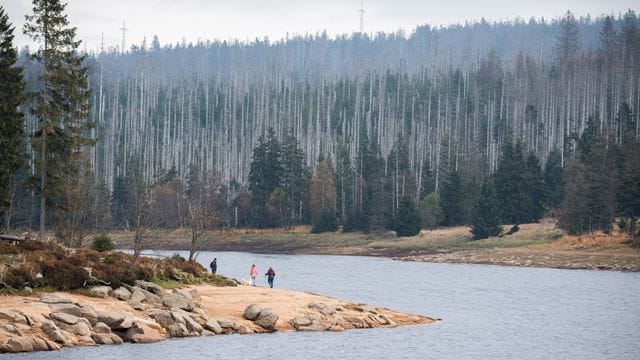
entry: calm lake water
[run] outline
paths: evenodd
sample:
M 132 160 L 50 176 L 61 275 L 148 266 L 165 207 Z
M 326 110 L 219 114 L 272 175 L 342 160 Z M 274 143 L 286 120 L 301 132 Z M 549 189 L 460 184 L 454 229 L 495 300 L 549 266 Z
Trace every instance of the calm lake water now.
M 205 359 L 480 359 L 640 359 L 640 274 L 615 272 L 526 268 L 474 265 L 416 263 L 400 262 L 387 259 L 367 257 L 294 255 L 270 255 L 228 252 L 202 252 L 197 259 L 207 266 L 214 256 L 218 258 L 218 272 L 239 279 L 247 279 L 250 266 L 255 263 L 262 275 L 270 265 L 276 270 L 275 287 L 312 292 L 442 319 L 437 324 L 384 329 L 353 330 L 340 333 L 288 333 L 218 336 L 170 340 L 155 344 L 88 347 L 49 352 L 0 356 L 7 359 L 152 359 L 156 360 Z M 266 279 L 261 275 L 258 285 L 266 285 Z M 167 256 L 175 252 L 156 252 Z

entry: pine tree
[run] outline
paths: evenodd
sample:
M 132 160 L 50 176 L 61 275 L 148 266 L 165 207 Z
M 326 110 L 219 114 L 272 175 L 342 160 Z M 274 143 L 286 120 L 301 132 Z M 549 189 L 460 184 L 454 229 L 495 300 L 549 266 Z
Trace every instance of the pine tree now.
M 311 182 L 310 199 L 309 204 L 311 212 L 311 219 L 314 226 L 320 223 L 327 223 L 336 224 L 336 198 L 335 175 L 331 159 L 323 159 L 318 165 Z M 330 220 L 332 216 L 333 220 Z
M 526 206 L 528 195 L 526 177 L 526 165 L 524 161 L 520 144 L 514 146 L 510 143 L 506 143 L 503 148 L 502 154 L 499 160 L 497 169 L 495 175 L 494 184 L 501 211 L 500 217 L 504 223 L 511 224 L 517 224 L 526 222 L 529 217 Z
M 566 70 L 576 58 L 580 49 L 580 30 L 573 14 L 568 10 L 560 23 L 560 28 L 557 36 L 555 49 L 556 51 L 556 59 L 560 67 L 564 70 Z
M 338 153 L 338 156 L 336 168 L 336 178 L 335 185 L 336 189 L 337 207 L 338 216 L 342 225 L 346 225 L 349 218 L 353 216 L 353 195 L 354 173 L 352 163 L 347 150 L 344 146 L 340 146 Z
M 71 27 L 64 12 L 66 5 L 61 4 L 59 0 L 33 0 L 33 14 L 26 16 L 27 22 L 24 27 L 24 31 L 33 41 L 40 42 L 41 47 L 32 57 L 42 65 L 42 73 L 39 78 L 41 85 L 36 97 L 36 105 L 33 111 L 39 120 L 39 126 L 32 138 L 32 145 L 37 154 L 37 168 L 39 172 L 40 212 L 40 237 L 44 232 L 47 207 L 63 211 L 59 199 L 65 195 L 64 183 L 68 184 L 78 177 L 86 158 L 82 148 L 94 145 L 93 141 L 87 137 L 87 132 L 93 125 L 88 119 L 90 91 L 87 82 L 87 69 L 84 63 L 85 57 L 78 54 L 79 41 L 75 41 L 76 27 Z
M 410 196 L 405 196 L 402 200 L 393 223 L 393 229 L 396 233 L 398 237 L 415 236 L 421 231 L 421 219 L 413 201 Z
M 0 5 L 0 137 L 0 217 L 11 204 L 11 188 L 14 183 L 15 173 L 21 164 L 23 155 L 23 114 L 18 110 L 24 101 L 23 93 L 25 86 L 22 76 L 22 68 L 15 66 L 17 54 L 12 42 L 14 37 L 13 33 L 14 29 L 9 22 L 8 16 Z M 5 217 L 1 218 L 0 223 L 1 225 Z
M 462 225 L 464 221 L 464 200 L 462 182 L 459 172 L 454 170 L 449 175 L 448 180 L 443 186 L 441 193 L 441 204 L 444 215 L 443 225 L 450 226 Z
M 548 156 L 544 172 L 544 178 L 547 190 L 546 206 L 550 208 L 556 208 L 562 201 L 564 189 L 563 170 L 561 163 L 561 152 L 555 147 Z
M 289 204 L 288 217 L 292 223 L 301 223 L 303 220 L 303 209 L 306 210 L 306 205 L 308 201 L 308 195 L 310 183 L 310 171 L 305 162 L 305 155 L 300 148 L 297 140 L 292 133 L 286 136 L 282 146 L 281 155 L 282 173 L 281 186 L 287 195 Z
M 444 216 L 437 193 L 433 192 L 422 199 L 419 205 L 419 209 L 421 217 L 422 224 L 425 228 L 429 229 L 433 229 L 437 227 L 443 220 Z
M 422 166 L 420 190 L 419 198 L 422 200 L 428 195 L 435 192 L 435 178 L 433 172 L 432 172 L 430 163 L 428 159 L 425 159 Z
M 474 240 L 484 239 L 493 236 L 498 236 L 502 231 L 499 215 L 499 206 L 491 178 L 487 177 L 483 183 L 480 197 L 476 203 L 474 209 L 474 213 L 472 221 L 471 231 L 473 235 Z
M 526 222 L 537 222 L 544 216 L 544 203 L 546 202 L 547 194 L 547 190 L 542 170 L 539 161 L 533 152 L 530 152 L 526 160 L 526 181 L 525 185 L 526 195 L 526 203 L 522 205 L 525 207 L 525 212 L 527 216 L 525 219 Z
M 267 209 L 272 193 L 281 186 L 283 174 L 283 167 L 281 163 L 281 151 L 280 144 L 273 129 L 269 128 L 267 137 L 261 136 L 258 140 L 258 144 L 254 150 L 250 169 L 249 180 L 249 188 L 252 194 L 252 201 L 254 213 L 253 217 L 257 226 L 265 227 L 274 226 L 274 223 L 270 219 Z M 277 200 L 282 200 L 282 194 L 278 194 Z M 278 215 L 281 219 L 284 213 Z M 280 208 L 279 212 L 284 211 Z

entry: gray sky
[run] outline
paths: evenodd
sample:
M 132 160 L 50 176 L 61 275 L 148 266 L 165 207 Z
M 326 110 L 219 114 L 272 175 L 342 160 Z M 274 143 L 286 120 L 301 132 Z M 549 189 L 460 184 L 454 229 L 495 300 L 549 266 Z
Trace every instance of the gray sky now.
M 160 44 L 175 43 L 184 39 L 195 42 L 199 39 L 229 39 L 250 40 L 267 36 L 272 40 L 280 39 L 289 34 L 314 33 L 325 30 L 330 36 L 357 31 L 359 27 L 359 16 L 360 0 L 226 0 L 68 0 L 67 12 L 70 22 L 78 28 L 78 37 L 84 41 L 88 49 L 99 49 L 101 33 L 104 33 L 105 47 L 120 46 L 122 21 L 126 21 L 127 33 L 127 48 L 133 43 L 140 44 L 145 35 L 149 44 L 154 34 L 159 36 Z M 578 16 L 586 15 L 619 14 L 630 8 L 638 10 L 637 0 L 455 0 L 364 0 L 365 11 L 364 26 L 366 32 L 393 31 L 401 28 L 409 32 L 418 25 L 429 24 L 433 26 L 445 25 L 477 20 L 483 17 L 489 21 L 500 20 L 514 20 L 517 16 L 526 20 L 531 17 L 551 19 L 562 15 L 568 9 Z M 4 6 L 16 28 L 16 40 L 18 47 L 29 43 L 21 32 L 25 14 L 30 13 L 31 0 L 3 0 Z

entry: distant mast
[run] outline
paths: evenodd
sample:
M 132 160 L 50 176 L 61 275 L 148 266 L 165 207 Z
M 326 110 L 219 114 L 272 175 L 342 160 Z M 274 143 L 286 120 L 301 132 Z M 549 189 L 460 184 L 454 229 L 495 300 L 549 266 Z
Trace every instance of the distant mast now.
M 361 0 L 361 8 L 359 9 L 360 17 L 360 29 L 359 29 L 361 34 L 364 34 L 364 16 L 365 12 L 363 4 L 363 0 Z
M 123 23 L 122 28 L 118 29 L 122 31 L 122 37 L 121 52 L 123 56 L 125 52 L 125 45 L 126 35 L 125 35 L 127 30 L 128 30 L 125 26 L 125 22 L 123 19 Z

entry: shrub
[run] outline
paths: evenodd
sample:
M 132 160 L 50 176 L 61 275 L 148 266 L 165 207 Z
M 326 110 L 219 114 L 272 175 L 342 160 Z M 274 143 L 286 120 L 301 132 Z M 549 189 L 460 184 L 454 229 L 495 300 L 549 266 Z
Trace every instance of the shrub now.
M 324 210 L 319 214 L 318 218 L 313 226 L 311 231 L 312 233 L 333 232 L 337 231 L 337 219 L 335 213 L 331 211 Z
M 505 235 L 511 235 L 519 231 L 520 229 L 518 225 L 516 224 L 517 225 L 513 225 L 510 229 Z
M 66 261 L 60 260 L 45 262 L 41 264 L 42 272 L 44 279 L 43 278 L 45 284 L 59 290 L 67 290 L 81 288 L 89 278 L 87 271 L 84 268 L 73 265 Z
M 115 245 L 112 240 L 109 236 L 102 234 L 104 235 L 97 236 L 93 241 L 91 245 L 91 249 L 92 249 L 99 252 L 110 251 L 114 249 Z
M 12 267 L 4 273 L 3 277 L 3 281 L 8 285 L 16 289 L 21 289 L 29 285 L 34 286 L 35 279 L 33 270 L 24 264 L 19 264 L 19 265 Z
M 177 253 L 176 253 L 170 257 L 170 259 L 179 262 L 184 262 L 187 260 L 179 254 Z
M 9 244 L 5 242 L 0 242 L 0 254 L 7 255 L 17 255 L 18 253 L 18 249 L 16 246 Z

